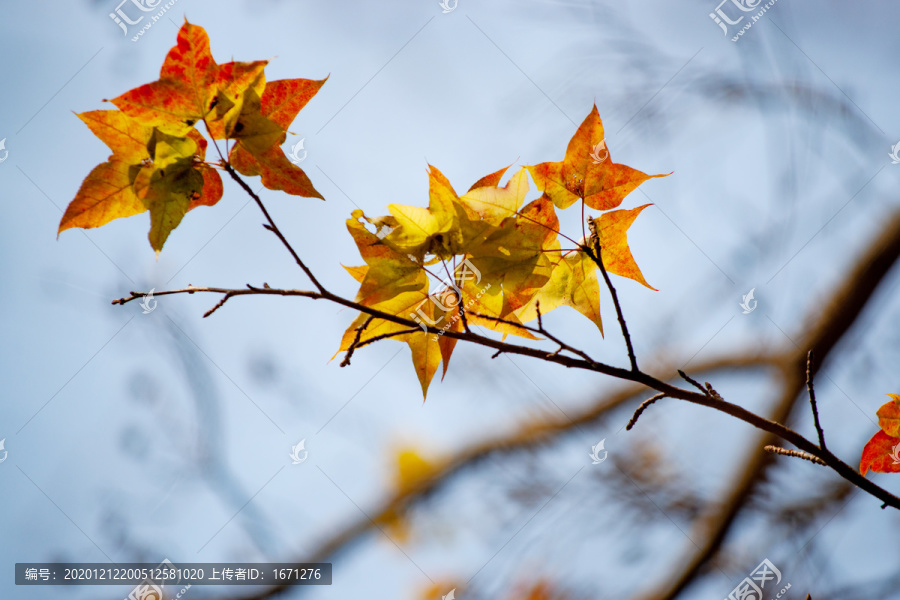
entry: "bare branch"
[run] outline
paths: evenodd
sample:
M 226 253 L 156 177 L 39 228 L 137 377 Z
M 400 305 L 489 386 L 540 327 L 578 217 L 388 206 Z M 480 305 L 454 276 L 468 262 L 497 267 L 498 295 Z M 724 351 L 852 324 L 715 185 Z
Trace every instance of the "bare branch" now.
M 644 411 L 647 408 L 656 401 L 666 397 L 666 394 L 662 393 L 654 396 L 644 401 L 637 409 L 629 422 L 626 426 L 626 430 L 630 431 L 636 423 L 638 419 Z
M 823 460 L 817 457 L 807 453 L 795 450 L 786 449 L 779 446 L 767 445 L 763 448 L 766 452 L 799 458 L 811 462 L 824 466 L 827 466 Z
M 363 332 L 372 321 L 373 317 L 370 316 L 365 322 L 356 328 L 356 335 L 349 347 L 346 355 L 340 364 L 341 367 L 345 367 L 349 365 L 353 354 L 360 341 L 361 336 Z
M 597 265 L 610 292 L 624 339 L 626 344 L 628 355 L 632 372 L 638 372 L 639 371 L 629 331 L 614 287 L 602 261 L 602 248 L 599 241 L 599 237 L 594 218 L 588 217 L 588 221 L 589 229 L 591 234 L 590 239 L 592 248 L 581 247 Z
M 707 390 L 697 381 L 688 376 L 683 370 L 679 369 L 677 372 L 683 379 L 695 387 L 700 391 L 705 394 L 707 393 Z
M 813 384 L 812 363 L 812 351 L 810 350 L 807 355 L 806 381 L 809 399 L 815 427 L 817 432 L 820 447 L 825 451 L 826 447 L 824 436 L 824 432 L 820 423 L 818 411 Z

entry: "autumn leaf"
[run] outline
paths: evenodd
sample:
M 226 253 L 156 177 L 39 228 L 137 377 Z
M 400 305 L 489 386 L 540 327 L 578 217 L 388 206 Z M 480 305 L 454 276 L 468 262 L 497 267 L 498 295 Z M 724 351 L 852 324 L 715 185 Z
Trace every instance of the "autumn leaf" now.
M 900 438 L 891 436 L 880 429 L 867 443 L 863 450 L 859 470 L 864 477 L 869 470 L 881 473 L 895 473 L 900 472 Z
M 216 87 L 215 112 L 213 117 L 206 120 L 212 139 L 226 139 L 230 137 L 244 108 L 244 98 L 249 89 L 258 96 L 263 93 L 266 85 L 264 71 L 267 61 L 256 61 L 252 62 L 230 62 L 218 66 L 216 76 Z
M 499 186 L 501 180 L 506 171 L 512 166 L 510 165 L 495 172 L 485 176 L 480 179 L 470 187 L 469 192 L 484 187 L 494 187 Z
M 98 138 L 106 144 L 118 159 L 129 164 L 138 164 L 151 158 L 148 147 L 155 130 L 117 110 L 98 110 L 81 113 L 76 115 L 83 121 Z
M 433 305 L 428 301 L 428 276 L 419 264 L 381 243 L 381 239 L 367 229 L 363 222 L 372 225 L 361 210 L 356 210 L 347 221 L 347 226 L 367 266 L 347 269 L 361 284 L 355 300 L 361 304 L 403 318 L 424 319 L 428 322 L 434 322 Z M 412 351 L 413 363 L 425 396 L 427 388 L 441 360 L 441 352 L 435 334 L 417 330 L 410 333 L 411 327 L 380 319 L 370 320 L 369 315 L 360 313 L 344 333 L 338 352 L 349 351 L 354 342 L 362 343 L 379 336 L 389 335 L 394 339 L 407 343 Z M 379 226 L 385 227 L 383 220 L 378 222 Z
M 236 139 L 230 155 L 236 170 L 246 175 L 260 175 L 264 186 L 296 195 L 322 198 L 302 169 L 291 163 L 278 146 L 285 140 L 288 126 L 326 80 L 286 79 L 267 83 L 264 72 L 267 61 L 216 63 L 211 53 L 208 35 L 203 28 L 185 21 L 164 61 L 157 81 L 133 89 L 110 101 L 120 110 L 89 111 L 77 115 L 114 153 L 108 162 L 93 169 L 60 221 L 59 232 L 75 227 L 99 227 L 114 219 L 149 211 L 151 220 L 150 241 L 157 254 L 187 212 L 197 207 L 214 205 L 224 196 L 223 184 L 217 166 L 205 162 L 208 143 L 195 126 L 204 122 L 213 140 Z
M 71 228 L 88 228 L 99 227 L 115 219 L 139 214 L 147 210 L 145 203 L 133 192 L 133 183 L 141 167 L 129 163 L 113 155 L 109 161 L 94 168 L 84 181 L 74 199 L 68 206 L 59 224 L 58 233 Z
M 870 470 L 877 472 L 888 473 L 900 472 L 900 395 L 888 393 L 891 401 L 882 405 L 876 413 L 878 417 L 880 430 L 868 441 L 863 450 L 860 466 L 860 471 L 863 476 Z
M 441 335 L 437 338 L 443 366 L 442 373 L 442 382 L 446 375 L 451 357 L 458 341 L 456 338 Z M 458 305 L 442 315 L 446 320 L 447 325 L 442 325 L 442 328 L 446 327 L 448 332 L 449 331 L 458 333 L 464 331 L 462 320 Z
M 230 164 L 240 173 L 247 176 L 261 176 L 261 183 L 268 189 L 304 197 L 316 197 L 324 200 L 323 196 L 316 190 L 304 171 L 289 160 L 279 146 L 273 146 L 255 155 L 248 150 L 239 142 L 233 148 L 230 155 Z
M 189 211 L 200 206 L 213 206 L 223 197 L 224 191 L 222 180 L 220 175 L 217 170 L 205 164 L 200 164 L 195 167 L 202 177 L 203 181 L 201 191 L 199 195 L 193 197 L 187 211 Z
M 187 22 L 179 29 L 176 45 L 168 53 L 161 69 L 159 80 L 133 89 L 110 101 L 130 117 L 138 119 L 147 126 L 154 126 L 174 135 L 184 135 L 198 122 L 202 120 L 214 109 L 217 90 L 218 66 L 211 55 L 209 40 L 205 29 Z
M 413 363 L 423 394 L 423 399 L 427 399 L 427 390 L 443 358 L 443 353 L 439 342 L 439 338 L 436 334 L 426 331 L 416 331 L 415 333 L 405 334 L 396 338 L 407 343 L 411 351 Z M 437 308 L 433 302 L 425 301 L 416 308 L 416 314 L 422 316 L 424 311 L 425 318 L 435 323 L 435 313 Z M 449 361 L 449 354 L 446 360 Z
M 283 129 L 287 130 L 301 109 L 312 99 L 327 80 L 327 76 L 324 80 L 294 79 L 288 79 L 272 81 L 267 83 L 261 98 L 261 112 Z
M 886 394 L 893 399 L 879 408 L 876 414 L 879 418 L 879 426 L 886 435 L 894 437 L 900 437 L 900 395 L 890 394 Z
M 581 313 L 596 324 L 602 336 L 603 333 L 599 297 L 600 291 L 597 275 L 597 264 L 583 251 L 573 251 L 555 258 L 550 278 L 526 305 L 520 308 L 515 314 L 525 323 L 536 318 L 538 305 L 542 316 L 561 306 L 569 306 Z
M 666 175 L 649 175 L 625 165 L 614 163 L 605 142 L 605 135 L 601 119 L 595 105 L 570 140 L 563 162 L 547 162 L 527 167 L 538 189 L 546 194 L 558 208 L 563 210 L 581 198 L 588 207 L 598 210 L 608 210 L 618 207 L 626 196 L 647 179 Z
M 483 281 L 496 289 L 503 288 L 503 297 L 510 312 L 517 310 L 523 306 L 549 281 L 552 269 L 551 255 L 559 250 L 556 240 L 559 223 L 552 203 L 544 196 L 533 201 L 519 211 L 515 219 L 509 218 L 482 243 L 472 250 L 471 261 L 481 274 Z M 498 317 L 508 316 L 499 313 Z
M 429 165 L 429 207 L 390 204 L 387 208 L 396 221 L 397 226 L 385 239 L 385 243 L 400 253 L 416 256 L 420 262 L 426 254 L 431 254 L 447 260 L 459 252 L 458 226 L 455 205 L 459 200 L 451 184 L 436 167 Z
M 171 136 L 157 131 L 154 137 L 154 160 L 144 165 L 136 177 L 133 185 L 135 193 L 143 202 L 151 217 L 151 228 L 148 236 L 153 249 L 160 252 L 171 231 L 178 226 L 193 202 L 210 202 L 214 200 L 214 190 L 207 190 L 211 197 L 204 199 L 203 193 L 205 177 L 193 159 L 200 149 L 196 138 Z
M 325 199 L 315 188 L 303 170 L 289 160 L 280 146 L 286 138 L 286 131 L 298 113 L 318 91 L 326 80 L 287 79 L 267 82 L 261 97 L 256 96 L 258 90 L 252 89 L 246 92 L 247 102 L 230 136 L 238 140 L 231 152 L 229 159 L 233 167 L 243 175 L 251 176 L 260 175 L 263 185 L 269 189 L 284 191 L 288 194 Z
M 629 210 L 616 210 L 605 213 L 595 220 L 600 245 L 603 264 L 607 272 L 615 274 L 632 279 L 651 289 L 656 290 L 646 282 L 632 254 L 627 242 L 627 231 L 637 217 L 649 204 Z

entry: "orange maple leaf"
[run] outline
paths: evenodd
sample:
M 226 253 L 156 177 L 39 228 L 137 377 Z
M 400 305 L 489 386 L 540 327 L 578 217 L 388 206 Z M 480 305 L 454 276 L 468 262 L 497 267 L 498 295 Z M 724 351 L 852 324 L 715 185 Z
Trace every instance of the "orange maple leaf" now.
M 603 126 L 595 104 L 592 110 L 569 141 L 564 160 L 560 162 L 547 162 L 527 167 L 538 189 L 546 194 L 558 208 L 563 210 L 581 198 L 588 207 L 598 210 L 608 210 L 618 207 L 625 197 L 647 179 L 668 175 L 649 175 L 625 165 L 614 163 L 606 144 Z

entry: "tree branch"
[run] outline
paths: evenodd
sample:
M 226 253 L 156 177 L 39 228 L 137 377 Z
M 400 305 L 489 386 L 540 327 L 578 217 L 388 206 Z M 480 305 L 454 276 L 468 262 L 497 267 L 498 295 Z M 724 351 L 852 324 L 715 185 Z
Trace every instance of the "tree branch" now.
M 588 223 L 591 236 L 590 236 L 592 248 L 583 247 L 583 249 L 597 265 L 610 292 L 614 305 L 620 326 L 625 341 L 632 372 L 638 372 L 639 371 L 631 339 L 615 289 L 602 261 L 602 248 L 599 241 L 599 236 L 595 222 L 593 218 L 588 217 Z
M 807 355 L 806 382 L 811 409 L 813 416 L 815 428 L 817 432 L 820 447 L 824 450 L 826 447 L 823 430 L 820 423 L 818 409 L 813 385 L 812 362 L 812 351 L 809 351 Z
M 660 397 L 667 396 L 718 410 L 770 434 L 766 439 L 776 436 L 796 446 L 801 453 L 821 461 L 849 482 L 890 506 L 900 509 L 900 499 L 866 479 L 824 447 L 811 442 L 795 431 L 781 424 L 787 417 L 803 381 L 797 374 L 802 363 L 794 357 L 781 369 L 785 380 L 783 399 L 771 420 L 723 400 L 708 383 L 705 391 L 694 381 L 684 376 L 700 393 L 681 389 L 639 370 L 626 324 L 614 289 L 599 256 L 601 249 L 597 243 L 597 253 L 584 249 L 598 265 L 610 290 L 628 350 L 631 368 L 627 370 L 596 362 L 566 344 L 578 358 L 507 343 L 473 333 L 445 331 L 443 335 L 489 347 L 498 351 L 532 357 L 566 366 L 600 373 L 658 391 Z M 816 323 L 806 346 L 825 358 L 859 315 L 881 280 L 900 254 L 900 213 L 898 213 L 848 279 Z M 279 238 L 319 291 L 275 290 L 267 287 L 232 290 L 221 288 L 189 288 L 158 293 L 163 294 L 206 292 L 225 293 L 224 297 L 208 315 L 230 298 L 239 295 L 264 294 L 294 295 L 327 300 L 357 310 L 372 317 L 415 328 L 418 323 L 365 306 L 328 292 L 315 278 L 274 223 L 260 200 L 226 162 L 224 168 L 258 204 L 269 222 L 265 227 Z M 719 546 L 728 527 L 742 505 L 733 495 L 724 512 L 714 515 L 713 535 L 694 558 L 678 580 L 657 598 L 672 598 L 682 590 Z M 416 487 L 417 493 L 424 494 L 434 489 L 436 477 Z M 757 473 L 761 468 L 760 458 L 754 458 L 747 473 Z M 352 528 L 350 539 L 354 539 L 357 532 L 370 529 L 366 523 Z M 746 480 L 736 490 L 747 491 L 753 487 L 754 479 Z M 437 473 L 441 480 L 455 473 L 456 467 Z M 811 381 L 816 369 L 807 361 L 807 380 Z M 121 304 L 141 296 L 132 291 L 132 297 L 113 302 Z M 537 331 L 547 336 L 541 322 Z M 596 228 L 592 227 L 592 236 L 596 245 Z M 439 333 L 437 328 L 428 326 L 427 331 Z M 548 337 L 563 347 L 562 342 Z

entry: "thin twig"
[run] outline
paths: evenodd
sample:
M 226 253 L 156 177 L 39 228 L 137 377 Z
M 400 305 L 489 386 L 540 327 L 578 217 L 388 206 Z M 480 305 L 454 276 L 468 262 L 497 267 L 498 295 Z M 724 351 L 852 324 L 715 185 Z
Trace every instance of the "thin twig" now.
M 787 449 L 782 447 L 771 445 L 765 445 L 764 450 L 770 453 L 793 457 L 794 457 L 809 461 L 823 466 L 827 466 L 827 463 L 821 459 L 808 453 L 796 450 Z
M 618 298 L 617 293 L 606 270 L 602 260 L 602 248 L 600 244 L 598 231 L 594 219 L 588 216 L 588 223 L 591 234 L 591 244 L 594 249 L 583 248 L 598 267 L 602 274 L 607 287 L 609 289 L 617 315 L 620 326 L 626 345 L 632 372 L 639 372 L 635 354 L 630 335 Z
M 813 384 L 812 363 L 812 349 L 807 354 L 806 383 L 808 391 L 809 399 L 820 446 L 823 450 L 827 449 L 825 444 L 824 433 L 820 422 Z
M 683 370 L 680 369 L 676 371 L 683 379 L 692 385 L 705 394 L 707 393 L 706 389 L 697 381 L 692 378 L 686 374 Z
M 291 289 L 280 289 L 267 287 L 259 288 L 248 285 L 246 289 L 240 289 L 209 287 L 202 287 L 189 285 L 185 288 L 171 290 L 153 291 L 155 297 L 174 294 L 215 293 L 219 293 L 231 296 L 252 295 L 266 295 L 299 296 L 311 298 L 323 298 L 321 294 L 311 291 Z M 130 291 L 129 296 L 113 300 L 112 305 L 123 305 L 131 301 L 144 298 L 149 292 L 140 292 Z
M 277 226 L 259 197 L 242 178 L 240 178 L 229 163 L 224 162 L 223 167 L 229 174 L 254 200 L 264 215 L 268 222 L 264 227 L 274 233 L 286 248 L 299 266 L 304 272 L 313 284 L 320 292 L 325 293 L 326 289 L 316 278 L 308 267 L 304 263 L 290 243 Z
M 529 332 L 542 335 L 559 345 L 560 349 L 548 356 L 557 356 L 561 350 L 566 350 L 582 358 L 589 364 L 601 364 L 594 361 L 588 354 L 565 343 L 542 327 L 536 328 L 522 324 L 521 322 L 517 322 L 472 311 L 469 312 L 476 317 L 500 323 L 511 325 Z
M 356 348 L 361 348 L 373 343 L 381 340 L 394 338 L 398 336 L 403 335 L 420 332 L 422 328 L 412 328 L 403 330 L 377 335 L 360 342 L 356 346 Z
M 356 333 L 354 339 L 351 343 L 344 358 L 340 364 L 341 368 L 350 365 L 350 361 L 355 350 L 358 346 L 363 332 L 372 321 L 375 318 L 370 316 L 366 321 L 356 328 Z
M 637 409 L 631 419 L 626 426 L 626 430 L 630 431 L 646 408 L 655 402 L 667 396 L 666 394 L 660 393 L 644 401 Z

